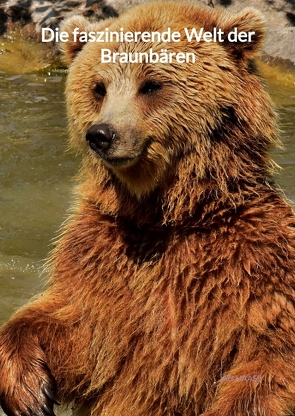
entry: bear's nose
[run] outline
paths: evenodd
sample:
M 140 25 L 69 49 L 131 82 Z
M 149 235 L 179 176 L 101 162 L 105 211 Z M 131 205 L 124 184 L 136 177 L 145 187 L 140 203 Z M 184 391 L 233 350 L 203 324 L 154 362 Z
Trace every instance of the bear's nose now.
M 103 152 L 109 149 L 115 136 L 115 133 L 111 126 L 105 123 L 100 123 L 102 124 L 95 124 L 90 127 L 87 131 L 86 136 L 86 141 L 88 142 L 91 149 L 97 152 Z

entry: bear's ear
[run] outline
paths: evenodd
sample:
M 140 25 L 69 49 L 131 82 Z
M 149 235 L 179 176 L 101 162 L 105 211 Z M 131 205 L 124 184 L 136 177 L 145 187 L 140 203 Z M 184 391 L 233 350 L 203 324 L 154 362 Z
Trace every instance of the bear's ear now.
M 240 13 L 230 17 L 225 18 L 224 15 L 220 26 L 224 32 L 224 47 L 237 59 L 246 61 L 254 57 L 260 49 L 263 39 L 265 31 L 265 20 L 260 12 L 251 8 L 247 8 Z
M 113 19 L 112 18 L 93 23 L 89 22 L 85 17 L 81 16 L 74 16 L 67 19 L 61 24 L 60 28 L 60 32 L 64 31 L 68 33 L 68 41 L 61 44 L 61 49 L 64 56 L 64 60 L 67 65 L 70 65 L 79 51 L 81 50 L 86 43 L 85 41 L 81 41 L 80 38 L 85 39 L 85 36 L 81 36 L 81 32 L 87 32 L 85 33 L 93 32 L 95 33 L 102 30 L 109 25 L 109 21 Z
M 79 33 L 82 32 L 89 32 L 91 24 L 87 19 L 82 16 L 74 16 L 67 19 L 61 24 L 60 28 L 60 32 L 68 32 L 68 37 L 67 42 L 63 42 L 61 45 L 61 49 L 64 55 L 64 59 L 66 64 L 70 65 L 78 52 L 82 49 L 86 42 L 81 42 L 78 35 L 74 35 L 74 31 L 77 27 L 79 29 Z

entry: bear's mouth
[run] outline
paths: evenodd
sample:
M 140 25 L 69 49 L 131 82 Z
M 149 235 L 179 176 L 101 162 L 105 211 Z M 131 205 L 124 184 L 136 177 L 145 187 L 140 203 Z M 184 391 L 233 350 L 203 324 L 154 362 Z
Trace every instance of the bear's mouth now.
M 103 157 L 100 155 L 101 158 L 106 165 L 110 167 L 126 168 L 133 165 L 137 162 L 138 158 L 136 157 L 131 158 L 129 157 L 107 157 L 104 155 Z
M 94 154 L 101 159 L 104 163 L 110 167 L 127 167 L 132 165 L 137 161 L 138 157 L 139 156 L 133 156 L 129 157 L 112 155 L 110 152 L 105 149 L 101 147 L 98 147 L 96 143 L 88 139 L 88 143 L 91 150 L 93 154 Z

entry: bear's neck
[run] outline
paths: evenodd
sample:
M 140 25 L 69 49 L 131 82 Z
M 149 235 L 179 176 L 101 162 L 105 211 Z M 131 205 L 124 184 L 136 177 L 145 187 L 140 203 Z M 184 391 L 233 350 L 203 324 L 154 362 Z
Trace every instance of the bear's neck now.
M 160 188 L 155 189 L 152 193 L 139 199 L 128 191 L 126 187 L 113 177 L 104 180 L 99 186 L 87 178 L 79 187 L 78 195 L 83 195 L 83 201 L 95 208 L 99 214 L 110 216 L 119 221 L 131 222 L 136 226 L 148 226 L 155 228 L 171 225 L 176 226 L 185 226 L 210 227 L 224 219 L 229 215 L 247 205 L 247 207 L 259 199 L 263 199 L 271 194 L 276 195 L 276 189 L 265 180 L 258 182 L 252 182 L 242 181 L 229 184 L 222 190 L 215 181 L 205 179 L 199 180 L 194 177 L 188 178 L 184 181 L 174 178 L 171 182 Z

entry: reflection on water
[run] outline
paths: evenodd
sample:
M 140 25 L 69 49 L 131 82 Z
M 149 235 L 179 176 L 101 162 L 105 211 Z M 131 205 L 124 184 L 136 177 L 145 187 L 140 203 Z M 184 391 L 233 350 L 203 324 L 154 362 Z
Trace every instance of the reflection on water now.
M 24 303 L 42 288 L 44 283 L 39 274 L 42 262 L 50 248 L 50 242 L 59 226 L 65 218 L 67 209 L 70 204 L 71 179 L 77 170 L 77 162 L 73 155 L 65 152 L 67 136 L 63 91 L 64 87 L 64 76 L 32 75 L 11 76 L 0 71 L 0 185 L 1 189 L 0 198 L 1 205 L 0 212 L 0 325 L 11 315 L 12 311 Z M 277 105 L 285 150 L 275 150 L 275 160 L 283 169 L 280 175 L 277 179 L 289 198 L 295 201 L 295 84 L 289 81 L 268 78 L 271 93 Z

